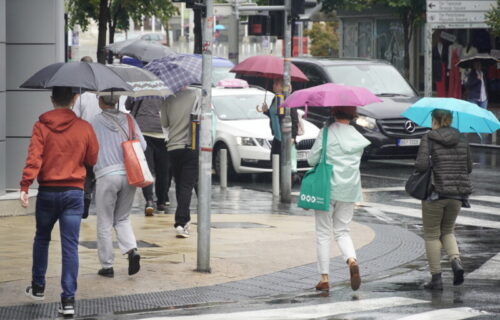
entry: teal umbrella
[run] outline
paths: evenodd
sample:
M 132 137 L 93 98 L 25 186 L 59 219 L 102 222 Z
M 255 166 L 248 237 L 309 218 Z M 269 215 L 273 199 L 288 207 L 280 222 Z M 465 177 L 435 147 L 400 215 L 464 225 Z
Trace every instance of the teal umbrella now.
M 436 109 L 448 110 L 452 113 L 453 117 L 451 126 L 463 133 L 492 133 L 500 129 L 500 123 L 496 116 L 491 112 L 482 108 L 475 104 L 467 101 L 453 98 L 438 98 L 426 97 L 421 99 L 411 106 L 404 112 L 401 115 L 411 120 L 421 126 L 428 127 L 432 127 L 432 111 Z

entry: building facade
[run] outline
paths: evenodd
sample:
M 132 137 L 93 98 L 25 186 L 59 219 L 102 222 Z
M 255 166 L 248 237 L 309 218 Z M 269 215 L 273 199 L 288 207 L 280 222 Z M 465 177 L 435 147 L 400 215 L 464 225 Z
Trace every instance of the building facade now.
M 20 84 L 41 68 L 52 63 L 64 61 L 64 0 L 0 0 L 0 195 L 5 193 L 9 189 L 19 189 L 19 183 L 31 136 L 32 126 L 37 120 L 40 114 L 51 109 L 50 92 L 45 90 L 35 90 L 19 89 Z

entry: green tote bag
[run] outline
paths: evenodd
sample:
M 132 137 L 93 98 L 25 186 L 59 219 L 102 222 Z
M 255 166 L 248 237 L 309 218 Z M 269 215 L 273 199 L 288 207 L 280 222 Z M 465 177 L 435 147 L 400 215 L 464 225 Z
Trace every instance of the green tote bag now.
M 331 178 L 333 165 L 326 163 L 326 152 L 328 129 L 325 127 L 323 131 L 321 158 L 319 163 L 305 174 L 302 180 L 298 203 L 298 207 L 306 209 L 312 209 L 324 211 L 328 211 L 330 210 Z

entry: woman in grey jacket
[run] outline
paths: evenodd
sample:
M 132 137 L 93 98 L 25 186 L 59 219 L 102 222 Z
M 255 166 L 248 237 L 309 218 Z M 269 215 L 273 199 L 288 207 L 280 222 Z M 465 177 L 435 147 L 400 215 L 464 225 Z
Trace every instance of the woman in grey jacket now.
M 454 232 L 455 223 L 462 204 L 468 205 L 468 196 L 472 193 L 472 189 L 469 174 L 472 170 L 472 162 L 468 143 L 456 129 L 450 127 L 452 120 L 452 115 L 449 111 L 437 109 L 432 112 L 432 130 L 422 138 L 415 165 L 418 172 L 425 172 L 430 164 L 429 157 L 429 149 L 431 154 L 434 190 L 430 197 L 422 202 L 422 216 L 427 258 L 432 277 L 431 281 L 424 284 L 424 288 L 434 290 L 443 290 L 440 267 L 441 247 L 444 247 L 450 260 L 454 276 L 453 285 L 462 285 L 464 272 Z
M 116 231 L 118 245 L 122 254 L 128 254 L 129 265 L 128 274 L 132 275 L 138 272 L 140 268 L 140 256 L 137 252 L 137 244 L 129 217 L 134 198 L 136 187 L 129 185 L 125 169 L 123 151 L 120 143 L 128 139 L 128 115 L 116 109 L 119 96 L 100 96 L 99 105 L 102 110 L 91 122 L 99 142 L 99 151 L 97 163 L 94 167 L 96 179 L 97 241 L 99 259 L 102 267 L 97 274 L 106 277 L 114 277 L 113 263 L 114 257 L 113 253 L 112 232 L 113 227 Z M 136 122 L 132 118 L 136 134 L 144 151 L 146 148 L 146 143 Z

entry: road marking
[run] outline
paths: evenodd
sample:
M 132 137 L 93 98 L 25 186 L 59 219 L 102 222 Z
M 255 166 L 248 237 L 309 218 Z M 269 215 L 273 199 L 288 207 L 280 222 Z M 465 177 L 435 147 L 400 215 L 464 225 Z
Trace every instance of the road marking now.
M 421 210 L 400 206 L 396 206 L 388 205 L 377 203 L 363 202 L 363 206 L 369 206 L 386 212 L 393 213 L 416 218 L 421 219 Z M 474 218 L 468 217 L 459 216 L 457 219 L 457 224 L 473 226 L 500 229 L 500 222 L 496 221 L 492 221 Z
M 393 223 L 394 221 L 394 220 L 382 211 L 377 208 L 371 207 L 364 207 L 363 209 L 376 218 L 384 222 L 389 223 Z
M 361 173 L 361 176 L 376 178 L 387 180 L 391 180 L 406 181 L 409 179 L 407 178 L 403 178 L 391 177 L 380 175 L 375 175 L 371 174 Z
M 461 208 L 461 211 L 472 212 L 483 213 L 487 214 L 500 216 L 500 208 L 490 207 L 473 204 L 471 204 L 471 208 Z M 407 203 L 417 204 L 421 205 L 421 201 L 416 199 L 412 199 L 408 198 L 409 199 L 395 199 L 395 201 Z
M 500 280 L 500 273 L 497 271 L 500 270 L 500 253 L 490 259 L 480 267 L 467 275 L 466 278 L 474 279 L 495 280 Z
M 362 189 L 363 192 L 368 192 L 366 193 L 373 192 L 382 192 L 399 191 L 403 191 L 406 189 L 403 187 L 382 187 L 378 188 L 370 188 Z
M 401 297 L 387 297 L 385 298 L 380 298 L 330 303 L 297 307 L 269 309 L 251 311 L 228 313 L 210 314 L 170 317 L 162 317 L 150 318 L 150 320 L 236 320 L 240 319 L 265 320 L 300 319 L 315 319 L 327 317 L 340 314 L 355 312 L 362 312 L 379 309 L 393 307 L 410 305 L 428 303 L 428 301 Z
M 427 312 L 420 313 L 398 319 L 401 320 L 431 320 L 435 319 L 444 320 L 455 320 L 466 319 L 479 316 L 480 315 L 486 315 L 489 313 L 484 312 L 474 309 L 466 307 L 459 308 L 441 309 Z
M 486 202 L 500 203 L 500 197 L 496 196 L 471 196 L 470 199 L 473 200 L 485 201 Z

